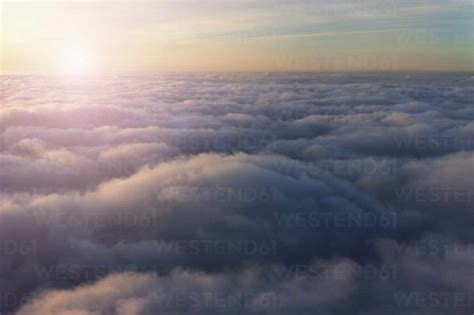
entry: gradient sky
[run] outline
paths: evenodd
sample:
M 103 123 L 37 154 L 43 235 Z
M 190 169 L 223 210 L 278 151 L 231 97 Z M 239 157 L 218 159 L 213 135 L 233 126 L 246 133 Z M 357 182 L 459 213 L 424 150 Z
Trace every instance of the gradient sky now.
M 336 71 L 435 70 L 474 71 L 474 0 L 441 0 L 419 1 L 392 0 L 278 1 L 189 1 L 176 2 L 168 1 L 145 2 L 119 1 L 86 1 L 76 2 L 54 1 L 3 1 L 1 9 L 1 47 L 2 73 L 51 73 L 57 70 L 61 52 L 68 47 L 81 47 L 88 52 L 89 61 L 97 72 L 215 71 Z

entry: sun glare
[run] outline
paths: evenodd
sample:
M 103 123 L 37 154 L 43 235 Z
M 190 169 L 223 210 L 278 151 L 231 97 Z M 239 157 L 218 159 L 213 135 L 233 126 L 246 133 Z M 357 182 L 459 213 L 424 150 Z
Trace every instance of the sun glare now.
M 71 46 L 63 48 L 59 57 L 59 72 L 66 75 L 82 75 L 91 74 L 93 71 L 93 57 L 90 51 L 84 47 L 78 46 Z

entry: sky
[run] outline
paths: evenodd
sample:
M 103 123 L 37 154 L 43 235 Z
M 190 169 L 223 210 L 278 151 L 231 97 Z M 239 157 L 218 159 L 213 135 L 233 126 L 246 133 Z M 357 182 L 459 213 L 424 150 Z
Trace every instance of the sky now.
M 96 73 L 182 71 L 446 71 L 474 71 L 473 0 L 426 1 L 384 0 L 286 1 L 185 1 L 141 1 L 1 1 L 1 72 L 7 74 L 44 73 L 57 73 L 81 68 Z

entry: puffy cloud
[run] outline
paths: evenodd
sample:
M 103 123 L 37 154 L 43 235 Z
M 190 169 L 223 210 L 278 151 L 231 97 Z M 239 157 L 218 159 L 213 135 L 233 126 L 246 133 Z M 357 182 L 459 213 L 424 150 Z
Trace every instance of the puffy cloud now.
M 474 185 L 472 172 L 474 140 L 472 94 L 469 75 L 383 74 L 169 74 L 144 76 L 108 76 L 81 82 L 64 82 L 51 77 L 8 77 L 2 87 L 0 176 L 2 204 L 0 210 L 0 311 L 17 311 L 21 314 L 138 314 L 173 313 L 214 314 L 238 312 L 249 314 L 288 313 L 353 314 L 354 310 L 371 314 L 425 314 L 424 302 L 430 315 L 469 312 L 473 287 L 467 282 L 472 261 Z M 174 291 L 179 299 L 167 304 L 155 297 Z M 213 305 L 203 305 L 201 292 L 214 293 Z M 230 303 L 226 309 L 218 306 L 216 300 Z M 347 270 L 341 278 L 333 274 L 340 269 Z
M 314 270 L 320 270 L 312 275 L 320 277 L 320 281 L 315 281 L 306 270 L 297 275 L 286 275 L 284 267 L 275 265 L 264 268 L 252 268 L 240 273 L 224 273 L 210 274 L 193 272 L 178 269 L 166 276 L 146 273 L 141 274 L 127 273 L 112 275 L 96 283 L 80 287 L 70 291 L 52 291 L 44 294 L 30 304 L 24 306 L 17 314 L 26 315 L 38 313 L 45 314 L 103 314 L 107 313 L 120 314 L 173 314 L 177 312 L 190 312 L 194 314 L 225 314 L 237 312 L 243 312 L 247 314 L 259 314 L 263 312 L 271 312 L 275 314 L 285 314 L 290 311 L 305 312 L 317 309 L 324 314 L 330 314 L 330 308 L 351 295 L 357 286 L 353 270 L 359 266 L 349 261 L 314 264 Z

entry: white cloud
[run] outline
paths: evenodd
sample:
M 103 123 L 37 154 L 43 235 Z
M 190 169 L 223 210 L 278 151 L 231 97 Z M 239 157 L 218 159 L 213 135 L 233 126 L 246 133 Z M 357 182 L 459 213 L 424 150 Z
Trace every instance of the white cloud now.
M 355 303 L 369 314 L 398 314 L 394 291 L 431 290 L 429 285 L 420 288 L 415 282 L 428 283 L 433 275 L 446 273 L 451 276 L 440 279 L 435 291 L 471 293 L 473 289 L 466 282 L 466 262 L 471 261 L 472 220 L 469 215 L 474 199 L 472 163 L 474 111 L 469 106 L 473 93 L 468 84 L 450 85 L 468 79 L 468 75 L 445 76 L 386 74 L 170 74 L 164 75 L 111 77 L 82 85 L 65 85 L 52 79 L 41 83 L 30 77 L 17 77 L 5 82 L 1 111 L 0 178 L 2 185 L 0 219 L 0 297 L 8 295 L 41 294 L 31 305 L 22 306 L 20 314 L 64 312 L 146 314 L 158 311 L 179 313 L 183 308 L 159 305 L 149 295 L 165 290 L 182 289 L 185 296 L 193 290 L 215 290 L 227 296 L 250 289 L 256 300 L 268 291 L 280 294 L 278 308 L 271 313 L 295 313 L 350 314 Z M 273 282 L 265 278 L 272 266 L 308 266 L 311 262 L 338 257 L 324 268 L 340 264 L 358 269 L 392 262 L 383 255 L 392 252 L 393 266 L 403 271 L 399 278 L 382 281 L 364 278 L 316 281 L 306 274 Z M 424 270 L 420 255 L 393 253 L 393 245 L 422 240 L 432 232 L 443 240 L 467 242 L 468 246 L 451 257 L 430 255 L 432 263 L 419 278 L 412 270 Z M 19 300 L 0 305 L 0 311 L 18 310 L 21 304 Z M 370 242 L 386 238 L 387 242 L 376 251 Z M 448 314 L 452 309 L 433 308 L 432 314 Z M 359 296 L 377 296 L 373 302 L 362 303 Z M 195 313 L 209 314 L 222 312 L 212 307 Z M 371 224 L 357 220 L 384 218 Z M 417 307 L 409 304 L 407 310 L 421 314 Z M 257 307 L 243 313 L 265 311 Z M 353 225 L 344 220 L 350 217 L 356 220 Z

